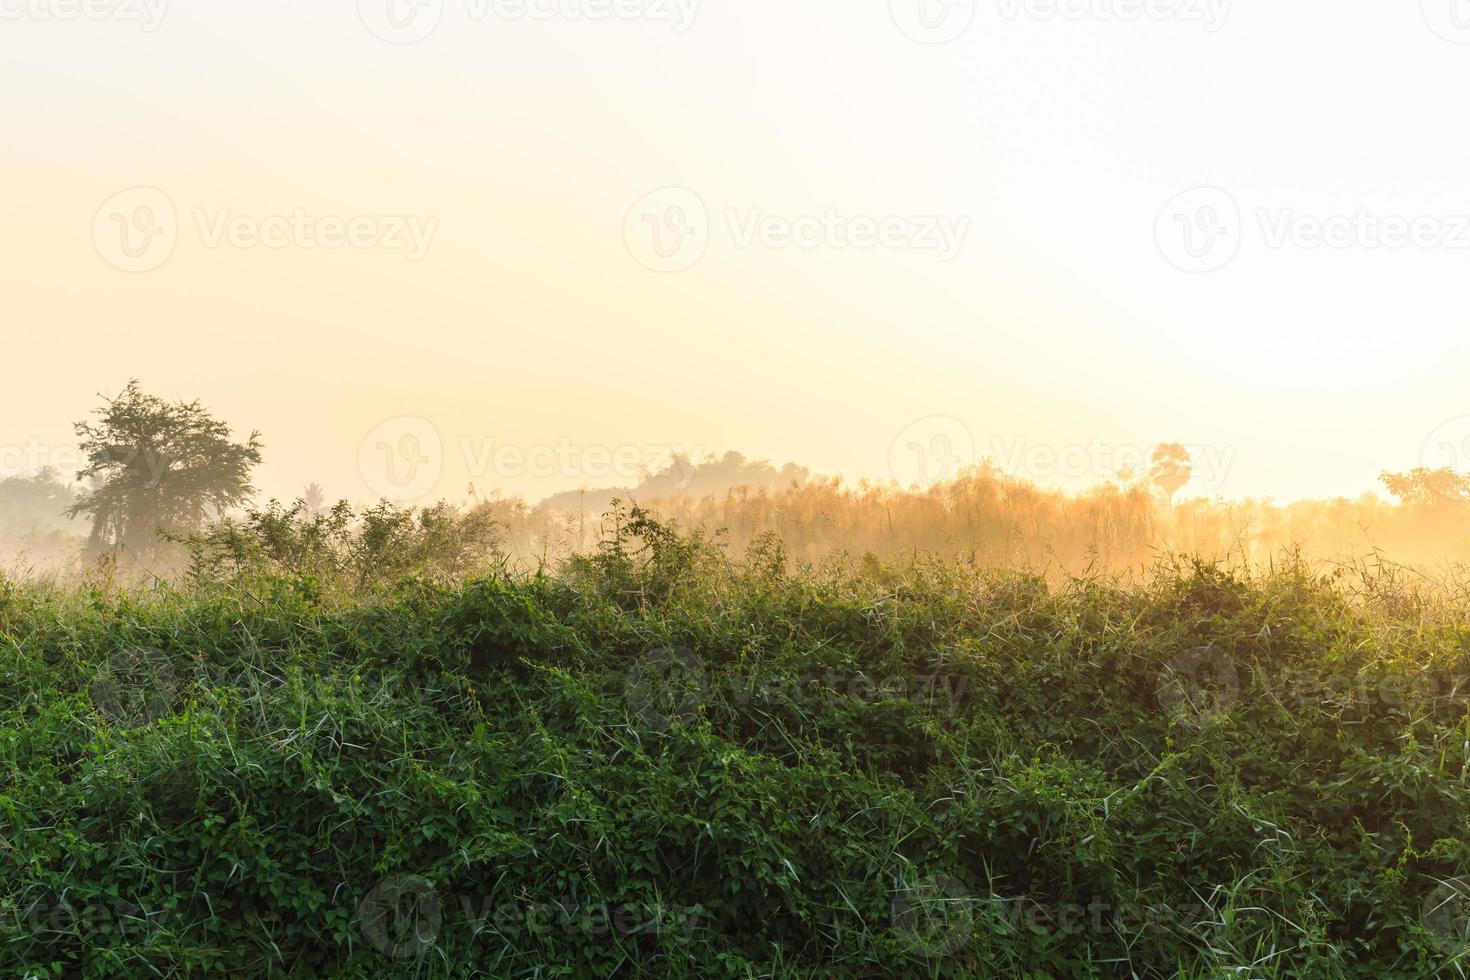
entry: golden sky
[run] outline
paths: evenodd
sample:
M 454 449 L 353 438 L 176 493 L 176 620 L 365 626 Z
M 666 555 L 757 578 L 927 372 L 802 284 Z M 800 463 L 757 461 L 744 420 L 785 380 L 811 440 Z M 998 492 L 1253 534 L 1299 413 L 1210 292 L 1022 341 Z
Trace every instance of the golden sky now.
M 69 459 L 70 423 L 133 376 L 167 397 L 201 397 L 235 426 L 264 432 L 263 490 L 286 496 L 315 479 L 336 498 L 461 496 L 465 484 L 529 495 L 620 483 L 671 452 L 732 451 L 856 477 L 926 479 L 983 456 L 1039 482 L 1077 488 L 1107 478 L 1165 439 L 1195 446 L 1199 475 L 1186 493 L 1296 497 L 1362 493 L 1382 469 L 1470 462 L 1465 283 L 1470 282 L 1470 131 L 1462 124 L 1470 74 L 1470 13 L 1453 0 L 1248 4 L 1214 0 L 579 0 L 383 0 L 209 4 L 139 0 L 0 0 L 0 255 L 10 369 L 0 400 L 0 468 Z

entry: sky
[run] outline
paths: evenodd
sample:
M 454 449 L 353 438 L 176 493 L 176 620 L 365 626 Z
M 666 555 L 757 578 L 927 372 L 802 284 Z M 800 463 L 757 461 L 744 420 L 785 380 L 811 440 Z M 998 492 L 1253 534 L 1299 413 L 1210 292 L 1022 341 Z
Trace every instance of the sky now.
M 0 0 L 0 300 L 10 369 L 0 393 L 0 472 L 76 463 L 71 425 L 132 378 L 167 398 L 200 398 L 241 434 L 258 428 L 267 447 L 258 486 L 284 498 L 317 481 L 332 498 L 461 499 L 467 486 L 537 499 L 560 490 L 628 484 L 672 455 L 730 451 L 848 477 L 926 483 L 986 457 L 1014 474 L 1073 491 L 1140 467 L 1159 441 L 1189 445 L 1197 465 L 1186 495 L 1290 499 L 1369 492 L 1383 469 L 1470 464 L 1466 281 L 1470 266 L 1469 1 L 1300 0 L 1291 4 L 1174 0 L 358 0 L 208 4 L 162 0 Z

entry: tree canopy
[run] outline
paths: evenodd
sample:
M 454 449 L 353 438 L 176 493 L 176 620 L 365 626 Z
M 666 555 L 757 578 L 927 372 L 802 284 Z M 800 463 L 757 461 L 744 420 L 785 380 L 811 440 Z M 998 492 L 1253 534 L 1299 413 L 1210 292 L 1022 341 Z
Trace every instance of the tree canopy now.
M 1423 507 L 1470 502 L 1470 476 L 1458 473 L 1449 468 L 1432 469 L 1420 467 L 1403 474 L 1384 472 L 1379 478 L 1389 491 L 1406 505 Z
M 1191 456 L 1187 448 L 1179 443 L 1164 443 L 1156 447 L 1151 456 L 1151 466 L 1150 475 L 1154 483 L 1163 490 L 1170 501 L 1191 479 L 1193 472 Z
M 245 442 L 233 442 L 228 425 L 212 417 L 199 401 L 173 403 L 143 392 L 134 380 L 116 398 L 106 399 L 94 419 L 78 422 L 75 427 L 88 463 L 77 478 L 90 484 L 69 509 L 70 516 L 86 515 L 91 518 L 93 547 L 121 547 L 146 551 L 155 543 L 159 532 L 183 533 L 197 531 L 211 514 L 217 515 L 248 500 L 255 490 L 250 481 L 251 470 L 262 461 L 259 433 L 252 433 Z

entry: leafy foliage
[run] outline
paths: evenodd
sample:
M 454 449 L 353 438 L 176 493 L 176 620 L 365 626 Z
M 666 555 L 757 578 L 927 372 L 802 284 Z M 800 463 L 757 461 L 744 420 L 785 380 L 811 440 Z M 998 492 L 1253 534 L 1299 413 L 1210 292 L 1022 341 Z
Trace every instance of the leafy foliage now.
M 259 434 L 253 434 L 243 443 L 232 442 L 228 425 L 213 418 L 198 401 L 170 403 L 146 393 L 133 380 L 117 398 L 106 400 L 95 421 L 83 421 L 74 426 L 88 461 L 77 479 L 94 481 L 69 509 L 70 516 L 89 515 L 93 523 L 93 546 L 121 545 L 137 551 L 150 551 L 158 531 L 178 533 L 199 529 L 209 517 L 246 502 L 254 492 L 249 473 L 262 460 Z
M 15 531 L 68 530 L 73 526 L 64 515 L 75 501 L 76 488 L 64 481 L 61 474 L 53 468 L 44 468 L 32 476 L 13 476 L 0 480 L 0 515 L 5 529 Z
M 212 580 L 250 575 L 287 573 L 342 588 L 358 589 L 413 573 L 455 578 L 482 571 L 499 563 L 498 532 L 489 508 L 477 508 L 462 514 L 445 503 L 425 508 L 403 507 L 384 501 L 357 514 L 347 502 L 340 502 L 329 510 L 315 509 L 304 498 L 289 506 L 271 500 L 264 509 L 248 509 L 242 518 L 227 518 L 210 526 L 206 531 L 180 539 L 189 546 L 193 578 Z
M 1430 470 L 1421 467 L 1404 474 L 1383 473 L 1380 479 L 1388 490 L 1407 505 L 1420 506 L 1464 505 L 1470 502 L 1470 477 L 1448 468 Z
M 1355 584 L 1289 563 L 1258 579 L 1202 562 L 1163 567 L 1143 585 L 1096 577 L 1058 581 L 925 559 L 898 566 L 870 560 L 794 570 L 773 538 L 735 559 L 638 511 L 618 511 L 602 548 L 557 574 L 448 576 L 410 561 L 467 532 L 383 508 L 366 523 L 274 506 L 204 543 L 192 583 L 143 592 L 12 584 L 0 588 L 0 970 L 15 976 L 616 976 L 1422 977 L 1462 975 L 1470 797 L 1467 596 L 1411 592 L 1390 574 Z M 1210 665 L 1210 711 L 1176 695 Z M 362 576 L 378 560 L 408 573 Z

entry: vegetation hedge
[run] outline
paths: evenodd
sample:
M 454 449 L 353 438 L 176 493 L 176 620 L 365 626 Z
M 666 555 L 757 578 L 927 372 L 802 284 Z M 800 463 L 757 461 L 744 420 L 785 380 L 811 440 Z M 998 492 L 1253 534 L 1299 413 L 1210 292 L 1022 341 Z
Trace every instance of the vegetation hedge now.
M 1185 562 L 1138 583 L 1091 577 L 1058 581 L 949 563 L 852 561 L 792 570 L 774 544 L 739 559 L 646 521 L 552 575 L 404 576 L 389 584 L 346 588 L 312 572 L 239 568 L 172 587 L 0 585 L 0 971 L 13 976 L 611 976 L 1421 977 L 1462 974 L 1470 825 L 1470 631 L 1463 607 L 1382 582 L 1367 588 L 1295 564 L 1255 577 Z

